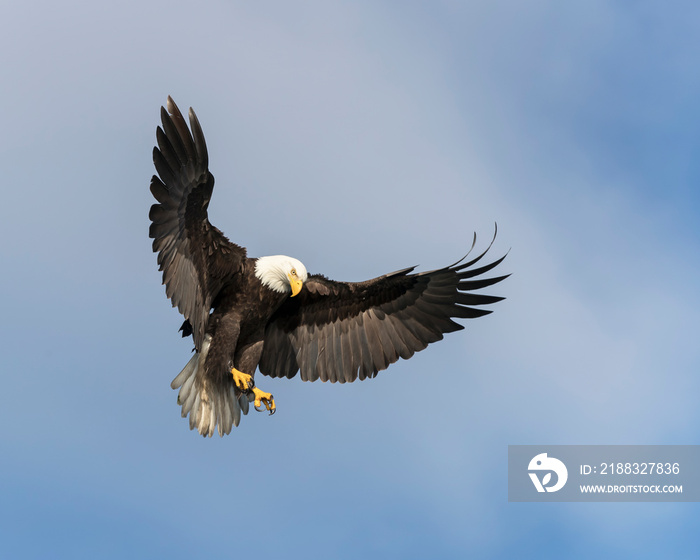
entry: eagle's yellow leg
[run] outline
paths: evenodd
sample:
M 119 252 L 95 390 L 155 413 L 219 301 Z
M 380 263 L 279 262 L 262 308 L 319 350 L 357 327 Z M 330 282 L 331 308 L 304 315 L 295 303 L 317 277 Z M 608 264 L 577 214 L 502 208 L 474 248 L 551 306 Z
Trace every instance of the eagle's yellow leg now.
M 253 391 L 255 397 L 254 404 L 256 410 L 261 411 L 261 405 L 264 405 L 267 411 L 269 411 L 271 416 L 276 411 L 276 407 L 273 396 L 269 393 L 262 391 L 256 387 L 254 385 L 251 390 Z
M 243 373 L 233 367 L 231 370 L 233 377 L 234 382 L 238 388 L 242 391 L 247 391 L 253 384 L 253 379 L 251 375 Z

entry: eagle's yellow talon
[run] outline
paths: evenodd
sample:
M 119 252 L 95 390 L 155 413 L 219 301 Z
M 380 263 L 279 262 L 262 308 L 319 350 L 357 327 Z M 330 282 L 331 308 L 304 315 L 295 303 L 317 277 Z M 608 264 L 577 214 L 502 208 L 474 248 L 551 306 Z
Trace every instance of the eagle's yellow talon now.
M 253 384 L 253 379 L 251 375 L 243 373 L 233 367 L 231 370 L 233 377 L 234 382 L 238 388 L 242 391 L 247 391 Z
M 273 396 L 269 393 L 262 391 L 253 385 L 252 390 L 255 396 L 254 405 L 257 411 L 262 411 L 261 406 L 264 405 L 266 410 L 272 415 L 276 411 L 276 407 Z

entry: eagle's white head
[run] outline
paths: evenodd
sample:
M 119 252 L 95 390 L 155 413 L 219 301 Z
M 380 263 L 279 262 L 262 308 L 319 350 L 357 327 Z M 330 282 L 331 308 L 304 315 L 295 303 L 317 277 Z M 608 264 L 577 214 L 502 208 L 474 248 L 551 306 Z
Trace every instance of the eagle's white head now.
M 269 256 L 261 257 L 256 260 L 255 274 L 264 286 L 278 293 L 291 293 L 292 297 L 297 295 L 301 289 L 308 276 L 305 266 L 298 260 L 294 258 L 282 255 Z

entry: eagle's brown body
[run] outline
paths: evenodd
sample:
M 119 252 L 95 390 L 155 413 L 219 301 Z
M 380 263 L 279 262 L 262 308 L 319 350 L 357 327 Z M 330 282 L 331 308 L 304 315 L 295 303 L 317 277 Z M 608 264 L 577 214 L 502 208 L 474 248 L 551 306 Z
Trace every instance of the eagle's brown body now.
M 273 314 L 289 296 L 266 288 L 255 275 L 255 264 L 257 259 L 246 258 L 243 262 L 239 273 L 223 287 L 219 295 L 213 303 L 213 311 L 207 324 L 207 332 L 211 337 L 211 344 L 204 367 L 218 383 L 229 384 L 231 375 L 231 366 L 250 375 L 254 374 L 262 355 L 266 326 Z

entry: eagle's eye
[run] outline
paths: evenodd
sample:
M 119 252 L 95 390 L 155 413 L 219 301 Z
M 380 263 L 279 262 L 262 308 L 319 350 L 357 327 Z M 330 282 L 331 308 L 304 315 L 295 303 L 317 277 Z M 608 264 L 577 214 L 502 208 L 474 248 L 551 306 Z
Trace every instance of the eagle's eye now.
M 297 273 L 295 269 L 293 268 L 290 273 L 291 275 L 296 277 L 297 275 Z

